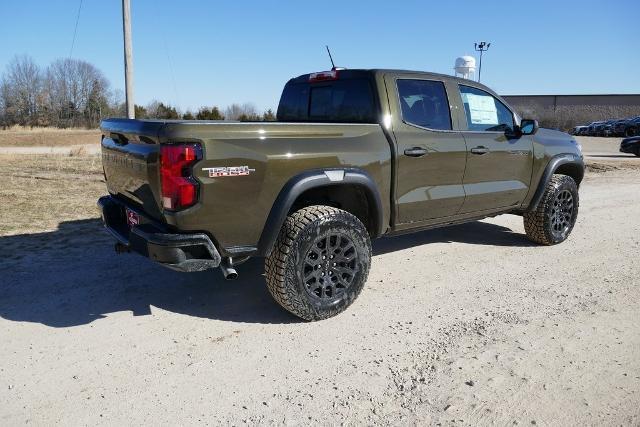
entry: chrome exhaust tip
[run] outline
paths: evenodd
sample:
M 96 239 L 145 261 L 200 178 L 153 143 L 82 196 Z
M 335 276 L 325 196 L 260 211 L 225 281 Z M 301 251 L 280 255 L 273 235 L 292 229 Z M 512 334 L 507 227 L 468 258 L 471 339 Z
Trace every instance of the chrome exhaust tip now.
M 238 275 L 238 274 L 236 270 L 233 266 L 232 259 L 230 258 L 224 258 L 220 264 L 220 268 L 223 275 L 226 280 L 233 280 L 237 279 Z

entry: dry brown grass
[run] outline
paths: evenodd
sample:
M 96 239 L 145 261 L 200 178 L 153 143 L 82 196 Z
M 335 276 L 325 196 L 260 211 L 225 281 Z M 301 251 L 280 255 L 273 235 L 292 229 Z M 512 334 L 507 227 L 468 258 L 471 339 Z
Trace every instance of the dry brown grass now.
M 98 218 L 96 200 L 102 195 L 107 194 L 102 172 L 100 157 L 78 154 L 73 156 L 63 155 L 0 155 L 0 231 L 0 236 L 30 233 L 55 230 L 61 222 L 81 219 Z
M 94 143 L 99 144 L 101 134 L 99 129 L 94 129 L 90 130 L 84 129 L 34 128 L 14 126 L 5 130 L 0 129 L 0 146 L 64 146 Z
M 85 146 L 81 146 L 76 148 L 71 149 L 69 153 L 69 157 L 78 157 L 87 156 L 88 154 L 87 150 Z

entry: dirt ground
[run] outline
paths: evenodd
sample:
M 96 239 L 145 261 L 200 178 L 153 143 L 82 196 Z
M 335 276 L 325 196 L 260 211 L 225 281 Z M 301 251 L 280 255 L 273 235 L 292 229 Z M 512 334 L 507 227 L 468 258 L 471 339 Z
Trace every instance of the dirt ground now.
M 33 424 L 245 424 L 437 424 L 640 425 L 640 283 L 638 265 L 640 242 L 640 158 L 619 157 L 596 143 L 586 155 L 590 166 L 582 188 L 579 220 L 568 242 L 552 247 L 538 247 L 525 239 L 521 217 L 508 215 L 454 227 L 375 241 L 373 267 L 362 295 L 345 314 L 319 323 L 302 323 L 273 303 L 265 287 L 260 259 L 241 266 L 237 282 L 225 282 L 219 271 L 185 274 L 169 271 L 135 255 L 115 255 L 110 237 L 101 229 L 93 203 L 105 191 L 97 155 L 0 155 L 0 421 L 1 425 Z

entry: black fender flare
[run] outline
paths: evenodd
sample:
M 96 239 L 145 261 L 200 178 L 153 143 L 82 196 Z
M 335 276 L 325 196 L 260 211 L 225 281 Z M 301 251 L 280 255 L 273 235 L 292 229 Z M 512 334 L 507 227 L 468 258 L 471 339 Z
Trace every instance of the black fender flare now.
M 373 201 L 376 235 L 371 235 L 372 238 L 377 237 L 383 233 L 383 208 L 381 198 L 374 180 L 367 172 L 359 169 L 334 169 L 311 170 L 294 176 L 284 185 L 277 197 L 268 216 L 258 244 L 258 256 L 265 256 L 269 255 L 290 210 L 297 198 L 306 191 L 314 188 L 330 186 L 351 185 L 356 185 L 363 188 L 369 199 Z
M 577 182 L 578 186 L 584 175 L 584 162 L 582 157 L 572 154 L 560 154 L 551 158 L 544 171 L 539 182 L 535 193 L 526 211 L 532 211 L 536 209 L 541 200 L 547 185 L 553 175 L 561 165 L 571 164 L 576 166 L 580 176 Z

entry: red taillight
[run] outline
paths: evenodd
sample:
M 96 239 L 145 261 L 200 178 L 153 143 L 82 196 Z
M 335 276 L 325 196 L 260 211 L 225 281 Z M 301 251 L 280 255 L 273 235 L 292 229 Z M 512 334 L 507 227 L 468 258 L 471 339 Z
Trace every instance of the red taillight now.
M 198 182 L 192 177 L 191 166 L 201 158 L 201 147 L 197 144 L 183 144 L 179 145 L 162 145 L 160 151 L 160 165 L 161 187 L 162 203 L 164 208 L 170 210 L 178 210 L 191 206 L 196 203 L 198 195 Z
M 309 75 L 309 82 L 328 81 L 333 80 L 337 80 L 338 78 L 338 70 L 332 70 L 330 71 L 325 71 L 321 72 L 313 73 Z

